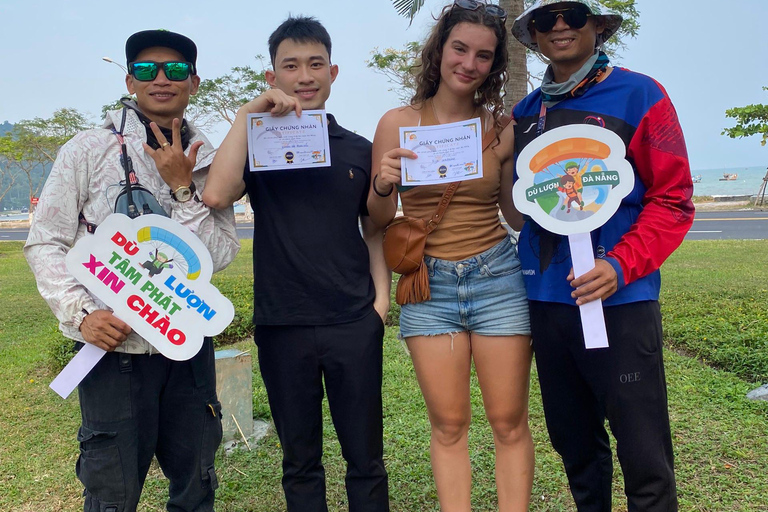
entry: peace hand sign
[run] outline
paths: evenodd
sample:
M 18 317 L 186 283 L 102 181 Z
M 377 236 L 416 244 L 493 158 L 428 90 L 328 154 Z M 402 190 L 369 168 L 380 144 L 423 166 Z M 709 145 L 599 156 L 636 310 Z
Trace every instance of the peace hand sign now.
M 178 118 L 174 118 L 172 125 L 172 143 L 169 143 L 155 122 L 149 124 L 160 146 L 159 150 L 154 150 L 147 143 L 143 144 L 145 152 L 152 157 L 163 180 L 174 190 L 181 186 L 189 186 L 192 181 L 192 172 L 196 163 L 197 153 L 203 142 L 199 140 L 190 146 L 189 154 L 185 155 L 182 147 L 180 130 L 181 122 Z

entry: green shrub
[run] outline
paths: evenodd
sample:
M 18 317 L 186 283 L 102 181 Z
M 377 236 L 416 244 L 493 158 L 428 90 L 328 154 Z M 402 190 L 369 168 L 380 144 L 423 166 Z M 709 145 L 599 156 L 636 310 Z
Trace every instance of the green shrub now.
M 235 310 L 235 314 L 232 323 L 219 335 L 214 338 L 216 346 L 228 345 L 244 339 L 253 337 L 253 326 L 252 322 L 253 308 L 253 283 L 252 276 L 246 279 L 237 275 L 233 276 L 221 273 L 215 276 L 213 281 L 221 293 L 231 301 Z
M 54 375 L 59 373 L 69 362 L 75 354 L 75 342 L 72 340 L 63 336 L 56 325 L 50 329 L 50 342 L 48 345 L 48 365 Z

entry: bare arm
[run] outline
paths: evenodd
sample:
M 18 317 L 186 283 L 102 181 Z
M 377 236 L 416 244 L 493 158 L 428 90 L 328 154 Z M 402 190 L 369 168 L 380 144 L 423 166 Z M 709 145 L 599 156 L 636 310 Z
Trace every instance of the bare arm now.
M 374 138 L 372 152 L 372 177 L 367 204 L 371 221 L 377 226 L 382 228 L 386 227 L 396 214 L 398 198 L 397 186 L 401 181 L 401 157 L 417 158 L 414 152 L 399 148 L 399 127 L 408 125 L 407 116 L 402 109 L 395 109 L 386 113 L 379 122 Z
M 362 231 L 364 240 L 368 248 L 370 264 L 370 271 L 374 283 L 376 295 L 374 303 L 374 308 L 381 317 L 385 322 L 390 305 L 391 273 L 387 267 L 384 257 L 383 248 L 383 229 L 378 227 L 371 221 L 370 217 L 364 216 L 361 219 Z
M 247 157 L 247 115 L 252 113 L 269 112 L 273 115 L 284 115 L 291 111 L 301 114 L 301 107 L 297 99 L 287 95 L 278 89 L 270 89 L 255 99 L 241 107 L 230 130 L 218 150 L 211 166 L 205 189 L 203 193 L 203 202 L 213 208 L 225 208 L 231 205 L 242 196 L 245 190 L 245 184 L 243 180 L 243 172 Z
M 510 122 L 500 135 L 500 143 L 498 149 L 501 161 L 501 174 L 499 198 L 498 200 L 501 211 L 508 225 L 514 230 L 518 232 L 522 229 L 524 221 L 522 215 L 515 206 L 513 200 L 512 192 L 514 177 L 514 135 L 513 126 L 514 122 Z

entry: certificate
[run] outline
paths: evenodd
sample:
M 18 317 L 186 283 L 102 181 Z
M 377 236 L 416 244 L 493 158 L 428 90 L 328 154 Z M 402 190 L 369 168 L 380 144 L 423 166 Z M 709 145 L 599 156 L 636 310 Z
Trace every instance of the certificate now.
M 325 110 L 305 110 L 299 118 L 294 111 L 284 116 L 276 117 L 268 113 L 248 114 L 248 131 L 249 166 L 252 172 L 285 169 L 316 167 L 327 167 L 331 165 L 327 119 Z
M 475 118 L 466 121 L 430 126 L 400 128 L 400 147 L 413 151 L 418 155 L 417 159 L 402 158 L 401 183 L 408 186 L 445 183 L 479 178 L 483 177 L 482 160 L 482 131 L 480 118 Z

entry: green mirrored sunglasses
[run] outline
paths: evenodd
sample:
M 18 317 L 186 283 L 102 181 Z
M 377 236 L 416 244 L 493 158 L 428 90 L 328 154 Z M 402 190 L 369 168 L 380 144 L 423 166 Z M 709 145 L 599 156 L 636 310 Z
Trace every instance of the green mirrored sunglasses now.
M 167 79 L 173 81 L 185 81 L 190 75 L 195 73 L 194 65 L 188 62 L 173 61 L 165 62 L 142 61 L 130 63 L 128 67 L 129 72 L 137 81 L 152 81 L 156 78 L 161 67 Z

